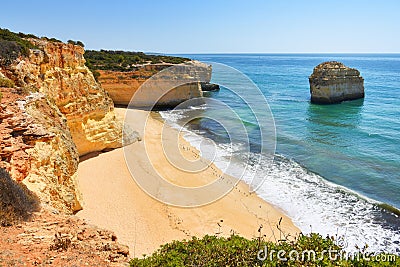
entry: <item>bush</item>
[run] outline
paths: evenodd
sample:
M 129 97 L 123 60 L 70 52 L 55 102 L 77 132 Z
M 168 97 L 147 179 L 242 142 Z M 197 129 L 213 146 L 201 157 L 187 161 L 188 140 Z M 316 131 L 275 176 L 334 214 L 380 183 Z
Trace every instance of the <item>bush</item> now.
M 85 47 L 84 43 L 80 41 L 78 41 L 77 40 L 76 45 L 83 47 Z
M 53 37 L 54 38 L 45 37 L 41 37 L 41 39 L 51 42 L 62 42 L 62 41 L 58 39 Z
M 0 38 L 0 65 L 9 65 L 22 54 L 24 53 L 23 48 L 16 43 L 18 42 L 13 41 L 1 40 Z
M 0 168 L 0 226 L 10 226 L 23 220 L 29 219 L 34 211 L 39 211 L 39 201 L 36 195 L 29 191 L 26 186 L 13 180 L 5 169 Z
M 130 261 L 130 266 L 134 267 L 145 266 L 399 266 L 400 262 L 400 258 L 393 255 L 393 261 L 378 262 L 373 259 L 369 261 L 362 258 L 358 261 L 357 259 L 341 259 L 338 257 L 335 261 L 334 256 L 322 252 L 337 250 L 337 256 L 342 251 L 335 243 L 333 238 L 324 238 L 318 234 L 313 233 L 309 235 L 300 235 L 295 241 L 280 241 L 276 243 L 265 241 L 260 238 L 251 240 L 235 235 L 226 238 L 207 235 L 201 239 L 194 237 L 190 240 L 178 241 L 174 241 L 168 244 L 164 245 L 150 256 L 141 259 L 135 258 Z M 293 260 L 282 260 L 278 259 L 278 251 L 286 251 L 286 254 L 280 256 L 290 259 L 289 252 L 295 251 L 300 253 L 298 258 L 293 252 Z M 259 254 L 260 250 L 267 251 L 268 258 L 263 259 L 264 253 Z M 312 250 L 316 252 L 316 258 L 307 252 Z M 257 259 L 259 255 L 263 260 Z M 273 255 L 272 260 L 269 255 Z M 302 258 L 302 252 L 305 252 Z
M 69 44 L 77 45 L 83 47 L 84 47 L 84 46 L 83 42 L 79 41 L 69 40 L 66 42 Z
M 14 60 L 16 58 L 20 55 L 29 56 L 29 49 L 36 47 L 33 44 L 27 40 L 20 37 L 23 36 L 29 36 L 15 33 L 5 29 L 0 28 L 0 58 L 6 59 L 10 59 Z M 11 64 L 8 60 L 7 62 L 2 62 L 5 63 Z
M 14 82 L 9 79 L 5 78 L 1 78 L 0 76 L 0 87 L 13 88 L 15 86 Z
M 152 63 L 152 64 L 161 63 L 168 63 L 179 64 L 190 60 L 189 58 L 177 57 L 158 55 L 151 55 L 140 52 L 119 51 L 107 50 L 102 50 L 98 51 L 92 50 L 86 50 L 85 54 L 86 64 L 91 71 L 96 70 L 128 71 L 132 71 L 136 70 L 135 64 L 139 64 Z

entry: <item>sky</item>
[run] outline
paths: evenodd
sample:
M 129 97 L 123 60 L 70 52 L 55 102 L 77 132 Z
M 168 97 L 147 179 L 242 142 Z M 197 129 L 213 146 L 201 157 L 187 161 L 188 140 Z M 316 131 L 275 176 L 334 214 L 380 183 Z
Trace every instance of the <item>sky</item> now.
M 32 33 L 39 36 L 54 37 L 63 41 L 71 40 L 81 40 L 88 49 L 100 49 L 154 52 L 171 54 L 184 53 L 395 53 L 400 52 L 400 1 L 394 0 L 373 1 L 369 0 L 337 0 L 333 1 L 323 0 L 224 0 L 125 0 L 99 1 L 89 0 L 48 1 L 42 0 L 29 1 L 9 0 L 1 3 L 0 27 L 9 29 L 16 32 Z

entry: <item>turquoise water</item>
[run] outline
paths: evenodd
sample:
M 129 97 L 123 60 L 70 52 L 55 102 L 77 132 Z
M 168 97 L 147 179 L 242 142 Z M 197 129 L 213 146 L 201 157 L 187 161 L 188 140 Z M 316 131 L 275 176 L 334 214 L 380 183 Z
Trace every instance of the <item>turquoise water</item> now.
M 400 210 L 400 55 L 378 54 L 335 55 L 301 54 L 215 54 L 211 55 L 184 55 L 202 61 L 222 63 L 237 69 L 252 79 L 266 97 L 275 118 L 277 142 L 275 170 L 266 170 L 271 178 L 269 188 L 261 189 L 259 193 L 262 197 L 285 210 L 305 233 L 310 227 L 314 231 L 329 234 L 345 229 L 351 244 L 367 243 L 381 250 L 389 249 L 399 253 L 400 233 L 400 218 L 388 209 L 382 209 L 382 202 Z M 316 105 L 310 103 L 308 76 L 312 73 L 313 68 L 321 62 L 331 60 L 341 61 L 347 66 L 357 68 L 365 80 L 365 99 L 346 102 L 334 105 Z M 221 144 L 227 141 L 224 131 L 219 125 L 207 119 L 195 121 L 190 129 Z M 208 94 L 210 97 L 223 101 L 241 113 L 243 121 L 248 122 L 251 130 L 253 118 L 240 101 L 226 89 L 222 88 L 220 92 Z M 257 153 L 259 138 L 256 129 L 250 132 L 250 140 L 253 153 Z M 211 107 L 205 107 L 203 113 L 219 112 Z

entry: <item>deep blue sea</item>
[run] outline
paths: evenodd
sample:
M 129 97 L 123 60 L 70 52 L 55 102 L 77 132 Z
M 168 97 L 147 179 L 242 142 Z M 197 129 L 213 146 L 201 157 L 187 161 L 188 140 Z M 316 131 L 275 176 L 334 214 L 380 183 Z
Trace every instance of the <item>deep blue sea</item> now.
M 277 142 L 274 167 L 265 170 L 267 182 L 256 192 L 264 199 L 282 209 L 303 232 L 318 232 L 324 235 L 340 235 L 344 237 L 350 250 L 356 245 L 362 246 L 367 243 L 371 249 L 392 252 L 400 252 L 400 204 L 400 54 L 193 54 L 184 56 L 205 62 L 215 62 L 225 64 L 238 70 L 248 76 L 261 91 L 267 100 L 275 121 Z M 345 102 L 333 105 L 317 105 L 310 102 L 308 78 L 317 64 L 332 60 L 339 61 L 350 67 L 357 68 L 365 80 L 365 99 Z M 227 137 L 219 125 L 208 119 L 198 119 L 186 128 L 204 138 L 210 138 L 220 145 L 222 150 L 226 150 Z M 236 109 L 242 115 L 242 121 L 252 122 L 251 114 L 246 114 L 245 109 L 225 87 L 218 92 L 208 93 L 207 96 L 224 102 Z M 166 118 L 175 118 L 176 123 L 185 116 L 185 111 L 163 111 L 162 116 Z M 202 112 L 205 117 L 209 114 L 218 114 L 218 108 L 204 105 Z M 259 135 L 254 134 L 250 139 L 253 153 L 257 153 Z M 239 143 L 232 153 L 242 153 Z M 191 142 L 196 143 L 196 138 L 192 138 Z

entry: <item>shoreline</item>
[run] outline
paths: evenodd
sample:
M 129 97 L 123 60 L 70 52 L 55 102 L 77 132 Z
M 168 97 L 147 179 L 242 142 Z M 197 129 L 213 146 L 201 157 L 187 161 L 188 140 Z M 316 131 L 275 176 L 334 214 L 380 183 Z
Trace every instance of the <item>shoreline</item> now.
M 390 221 L 398 217 L 397 209 L 388 206 L 346 187 L 329 181 L 318 173 L 312 171 L 295 160 L 279 154 L 275 154 L 274 163 L 265 183 L 256 193 L 260 198 L 272 205 L 290 218 L 295 225 L 305 234 L 318 233 L 324 236 L 343 236 L 349 245 L 349 251 L 354 251 L 354 247 L 367 244 L 377 250 L 387 246 L 383 242 L 390 242 L 391 246 L 390 250 L 393 254 L 398 243 L 397 233 L 393 234 L 393 239 L 379 242 L 374 239 L 374 234 L 390 237 L 391 229 L 399 229 L 399 222 Z M 363 213 L 352 212 L 352 204 L 355 196 L 357 204 L 369 211 L 367 218 L 363 217 Z M 360 227 L 356 227 L 348 222 L 354 220 L 365 223 Z M 188 130 L 188 141 L 192 139 L 191 134 L 198 135 L 202 139 L 201 134 Z M 193 145 L 198 148 L 198 138 L 194 137 Z M 378 220 L 379 223 L 369 224 L 367 220 Z M 162 118 L 168 120 L 168 113 L 162 113 Z M 177 125 L 174 119 L 173 117 L 171 125 Z M 316 199 L 313 194 L 320 195 Z M 336 203 L 332 203 L 332 199 L 336 199 Z M 310 189 L 310 183 L 314 185 Z
M 281 219 L 280 227 L 285 234 L 296 235 L 300 231 L 282 211 L 268 203 L 255 194 L 248 194 L 248 186 L 240 180 L 235 188 L 222 198 L 210 204 L 193 208 L 180 208 L 166 205 L 154 199 L 145 193 L 131 176 L 125 162 L 124 149 L 128 152 L 131 158 L 137 162 L 137 173 L 149 179 L 155 178 L 150 175 L 152 167 L 162 175 L 170 178 L 173 183 L 185 186 L 195 186 L 199 183 L 210 182 L 212 175 L 210 167 L 198 174 L 192 174 L 168 167 L 166 159 L 160 151 L 160 136 L 164 123 L 150 115 L 146 127 L 146 134 L 140 133 L 143 141 L 105 153 L 86 156 L 80 162 L 78 172 L 78 183 L 83 199 L 83 210 L 76 215 L 92 224 L 114 231 L 120 242 L 130 246 L 130 257 L 139 257 L 145 254 L 150 254 L 162 244 L 175 240 L 189 239 L 193 236 L 215 235 L 228 236 L 232 233 L 236 233 L 248 238 L 258 237 L 258 228 L 263 225 L 262 233 L 268 240 L 278 240 L 281 233 L 275 228 Z M 131 109 L 127 112 L 133 112 L 133 116 L 129 116 L 128 124 L 134 129 L 138 123 L 144 123 L 147 113 L 144 111 Z M 179 142 L 190 149 L 182 152 L 185 158 L 194 159 L 196 149 L 187 142 L 183 137 L 179 135 Z M 139 147 L 145 145 L 153 164 L 146 163 L 146 155 L 141 155 Z M 170 135 L 176 135 L 177 130 L 166 124 L 163 134 Z M 116 108 L 116 112 L 122 117 L 125 115 L 126 109 Z M 211 165 L 222 174 L 213 164 Z

